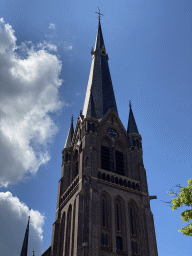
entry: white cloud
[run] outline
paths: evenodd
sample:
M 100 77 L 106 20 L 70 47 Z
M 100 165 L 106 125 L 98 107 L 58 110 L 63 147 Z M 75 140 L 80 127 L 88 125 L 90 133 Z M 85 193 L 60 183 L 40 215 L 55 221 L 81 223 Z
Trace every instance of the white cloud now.
M 36 46 L 39 48 L 43 49 L 44 50 L 55 51 L 56 53 L 57 49 L 57 46 L 49 42 L 45 41 L 42 43 L 40 43 Z
M 5 24 L 4 20 L 0 18 L 0 88 L 1 86 L 0 100 L 0 186 L 5 186 L 22 180 L 30 174 L 35 174 L 40 166 L 46 163 L 50 158 L 48 151 L 48 144 L 56 133 L 57 128 L 49 114 L 60 110 L 63 105 L 59 99 L 59 95 L 58 90 L 62 83 L 62 81 L 59 77 L 62 65 L 60 60 L 48 51 L 52 50 L 56 51 L 56 46 L 46 42 L 35 47 L 32 42 L 22 43 L 20 47 L 16 47 L 16 40 L 13 29 L 9 24 Z
M 4 193 L 2 191 L 0 194 L 0 255 L 5 256 L 15 256 L 20 255 L 28 219 L 29 210 L 28 206 L 21 202 L 8 191 Z M 43 231 L 44 217 L 38 211 L 32 210 L 31 209 L 30 213 L 29 240 L 28 241 L 28 255 L 32 255 L 32 251 L 35 250 L 35 255 L 41 255 L 42 251 L 42 235 Z
M 71 46 L 70 44 L 67 49 L 70 50 L 74 49 L 73 48 L 72 44 Z
M 49 29 L 56 29 L 56 25 L 53 23 L 49 23 Z

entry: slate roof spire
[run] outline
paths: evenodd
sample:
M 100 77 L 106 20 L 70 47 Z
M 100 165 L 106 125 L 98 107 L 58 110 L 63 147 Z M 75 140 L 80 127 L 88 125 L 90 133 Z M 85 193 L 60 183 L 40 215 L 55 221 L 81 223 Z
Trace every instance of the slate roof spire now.
M 71 144 L 74 132 L 73 121 L 73 115 L 71 119 L 71 124 L 69 129 L 67 137 L 64 148 L 72 147 L 71 146 Z
M 27 256 L 28 246 L 28 241 L 29 233 L 29 229 L 30 215 L 28 218 L 28 222 L 26 230 L 24 239 L 22 248 L 20 256 Z
M 84 117 L 91 117 L 93 113 L 97 119 L 101 119 L 107 112 L 112 107 L 117 113 L 117 108 L 111 79 L 110 72 L 108 64 L 108 56 L 106 53 L 105 46 L 102 33 L 100 18 L 99 17 L 98 27 L 95 45 L 94 50 L 91 51 L 92 55 L 92 61 L 90 73 L 87 88 L 85 100 L 84 104 L 83 113 Z M 92 111 L 94 105 L 94 111 Z
M 135 120 L 132 110 L 131 102 L 129 100 L 129 105 L 130 109 L 129 114 L 128 124 L 127 133 L 130 134 L 134 134 L 132 133 L 139 134 L 137 126 Z

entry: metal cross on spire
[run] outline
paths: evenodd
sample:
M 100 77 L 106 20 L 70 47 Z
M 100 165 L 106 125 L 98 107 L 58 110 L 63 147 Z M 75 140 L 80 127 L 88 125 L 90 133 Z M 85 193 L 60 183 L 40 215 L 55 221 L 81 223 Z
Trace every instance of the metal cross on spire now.
M 101 14 L 103 17 L 104 15 L 100 13 L 100 10 L 98 6 L 98 8 L 99 12 L 94 12 L 97 13 L 99 15 L 98 17 L 99 21 L 100 19 Z

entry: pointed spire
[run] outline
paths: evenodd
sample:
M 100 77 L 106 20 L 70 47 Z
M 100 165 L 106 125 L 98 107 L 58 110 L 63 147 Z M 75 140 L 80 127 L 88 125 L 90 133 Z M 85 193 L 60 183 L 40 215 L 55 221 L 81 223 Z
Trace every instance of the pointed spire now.
M 20 256 L 27 256 L 28 244 L 29 229 L 30 215 L 28 218 L 28 222 L 26 230 L 24 239 L 22 248 Z
M 96 40 L 95 44 L 94 51 L 92 51 L 92 61 L 90 73 L 88 82 L 86 95 L 84 104 L 83 113 L 84 117 L 91 117 L 93 113 L 97 117 L 95 118 L 101 119 L 107 112 L 112 107 L 117 113 L 117 108 L 112 84 L 108 62 L 108 56 L 106 53 L 105 46 L 102 33 L 101 24 L 99 18 Z M 94 109 L 92 108 L 94 104 Z M 92 109 L 93 111 L 89 111 Z
M 131 101 L 129 101 L 129 108 L 130 106 L 129 117 L 128 124 L 127 133 L 130 134 L 134 133 L 139 134 L 137 126 L 135 120 L 132 110 Z
M 68 134 L 65 144 L 64 148 L 72 147 L 71 146 L 71 144 L 73 136 L 74 131 L 73 124 L 73 116 L 72 114 L 71 123 Z

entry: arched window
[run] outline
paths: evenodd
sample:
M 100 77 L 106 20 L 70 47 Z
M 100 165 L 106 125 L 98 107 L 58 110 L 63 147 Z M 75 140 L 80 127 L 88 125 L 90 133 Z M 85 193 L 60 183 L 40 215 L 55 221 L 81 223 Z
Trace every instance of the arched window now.
M 109 147 L 103 146 L 102 144 L 101 149 L 101 169 L 102 169 L 110 171 L 110 151 Z
M 116 172 L 121 175 L 124 175 L 124 158 L 123 153 L 117 150 L 115 150 L 116 165 Z
M 117 201 L 116 204 L 116 229 L 117 231 L 121 231 L 121 205 L 119 201 Z
M 116 246 L 117 250 L 118 250 L 122 251 L 123 247 L 123 241 L 121 236 L 116 236 Z
M 64 239 L 65 225 L 65 211 L 62 216 L 61 224 L 60 229 L 60 234 L 59 238 L 60 236 L 59 251 L 59 256 L 63 256 L 63 251 Z
M 118 250 L 122 251 L 124 246 L 122 245 L 125 244 L 126 244 L 125 228 L 124 217 L 124 205 L 123 201 L 119 196 L 115 201 L 115 206 L 114 204 L 115 209 L 116 231 L 116 246 L 117 250 Z
M 101 237 L 101 245 L 104 245 L 104 234 L 102 232 Z
M 101 219 L 101 245 L 108 247 L 110 243 L 111 233 L 111 214 L 110 209 L 111 205 L 110 203 L 110 199 L 109 194 L 108 196 L 106 192 L 104 192 L 101 194 L 100 205 L 101 209 L 100 213 Z
M 106 198 L 103 197 L 102 200 L 102 227 L 107 227 L 107 207 Z
M 136 237 L 136 225 L 135 212 L 133 206 L 131 205 L 129 209 L 130 209 L 130 224 L 131 230 L 130 228 L 131 234 L 131 235 Z
M 104 239 L 104 245 L 107 246 L 108 246 L 108 236 L 109 235 L 105 234 Z
M 68 153 L 66 153 L 66 157 L 65 160 L 68 161 Z
M 72 181 L 78 174 L 78 167 L 79 169 L 78 162 L 78 151 L 76 150 L 74 155 L 73 160 L 74 167 Z
M 102 178 L 104 181 L 106 177 L 105 173 L 102 173 Z
M 135 244 L 134 249 L 136 254 L 138 254 L 138 246 L 136 241 Z
M 110 180 L 110 175 L 108 174 L 106 178 L 109 183 Z
M 72 238 L 72 242 L 71 255 L 73 255 L 74 247 L 74 238 L 75 224 L 75 219 L 76 205 L 76 199 L 74 205 L 73 218 L 73 225 Z
M 132 182 L 132 188 L 135 189 L 135 184 L 136 183 Z
M 123 184 L 126 188 L 127 186 L 127 181 L 125 180 L 124 179 Z
M 71 229 L 71 220 L 72 206 L 70 205 L 68 210 L 67 219 L 67 225 L 66 234 L 65 249 L 65 256 L 69 256 L 70 241 Z
M 135 242 L 131 241 L 131 250 L 134 255 L 134 243 Z

